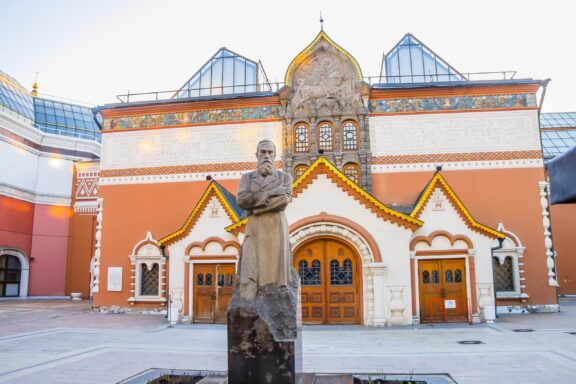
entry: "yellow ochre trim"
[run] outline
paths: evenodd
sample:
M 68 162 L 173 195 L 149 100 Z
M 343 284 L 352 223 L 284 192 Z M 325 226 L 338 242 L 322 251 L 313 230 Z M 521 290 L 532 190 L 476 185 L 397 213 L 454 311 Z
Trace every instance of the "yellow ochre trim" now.
M 358 81 L 362 81 L 362 73 L 359 65 L 355 58 L 349 53 L 329 38 L 325 32 L 321 31 L 311 43 L 305 48 L 293 59 L 288 68 L 285 77 L 285 85 L 290 87 L 293 73 L 297 65 L 304 61 L 314 46 L 322 39 L 323 39 L 334 48 L 343 55 L 350 60 L 354 67 L 358 77 Z
M 192 223 L 201 212 L 207 199 L 214 195 L 215 195 L 235 224 L 239 221 L 239 219 L 235 212 L 224 197 L 216 185 L 214 181 L 212 181 L 191 213 L 181 229 L 159 240 L 158 244 L 164 245 L 181 236 L 189 230 Z
M 410 215 L 412 217 L 416 217 L 420 215 L 431 194 L 439 183 L 442 187 L 456 205 L 458 209 L 464 216 L 472 228 L 479 230 L 497 238 L 504 239 L 506 236 L 501 232 L 479 223 L 475 221 L 475 220 L 464 206 L 460 199 L 458 198 L 452 189 L 441 175 L 440 173 L 436 173 L 414 208 Z
M 335 174 L 351 188 L 365 199 L 373 204 L 381 211 L 408 222 L 417 226 L 422 226 L 424 222 L 416 218 L 394 210 L 385 206 L 375 198 L 352 181 L 324 157 L 320 156 L 293 184 L 293 189 L 297 189 L 309 176 L 317 168 L 322 164 Z M 242 220 L 225 228 L 228 232 L 232 232 L 247 223 L 247 218 Z

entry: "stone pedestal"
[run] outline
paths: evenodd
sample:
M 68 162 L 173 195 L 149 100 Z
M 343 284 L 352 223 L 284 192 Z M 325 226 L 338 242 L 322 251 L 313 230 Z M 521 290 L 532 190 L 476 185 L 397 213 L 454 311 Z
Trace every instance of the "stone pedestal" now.
M 236 288 L 228 310 L 228 384 L 298 384 L 300 380 L 302 363 L 301 356 L 301 341 L 297 313 L 298 291 L 298 279 L 293 270 L 291 287 L 281 287 L 274 284 L 270 284 L 260 288 L 254 300 L 245 300 L 239 294 Z

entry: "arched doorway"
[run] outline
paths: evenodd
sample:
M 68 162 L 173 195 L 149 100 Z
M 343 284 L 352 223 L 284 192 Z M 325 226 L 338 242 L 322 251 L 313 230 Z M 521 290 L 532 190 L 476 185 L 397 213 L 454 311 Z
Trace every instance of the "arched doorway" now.
M 293 259 L 294 265 L 300 276 L 301 282 L 302 312 L 302 321 L 307 324 L 361 324 L 361 265 L 356 252 L 350 245 L 336 238 L 322 237 L 304 243 L 295 250 Z
M 16 297 L 20 295 L 20 288 L 22 267 L 20 261 L 16 256 L 5 254 L 0 255 L 0 297 Z

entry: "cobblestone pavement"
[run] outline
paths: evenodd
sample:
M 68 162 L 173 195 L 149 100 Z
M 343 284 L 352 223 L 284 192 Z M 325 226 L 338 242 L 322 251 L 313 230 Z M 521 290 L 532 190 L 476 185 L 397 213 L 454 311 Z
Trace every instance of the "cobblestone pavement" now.
M 303 337 L 304 368 L 308 372 L 319 372 L 448 373 L 459 383 L 576 383 L 576 299 L 562 299 L 560 314 L 503 315 L 492 325 L 453 324 L 428 326 L 377 328 L 358 326 L 304 326 Z M 52 383 L 56 384 L 115 383 L 151 368 L 226 370 L 226 331 L 223 325 L 186 324 L 168 327 L 163 315 L 103 314 L 93 312 L 88 302 L 13 300 L 0 302 L 0 383 Z M 479 340 L 483 344 L 465 345 L 457 343 L 466 340 Z M 531 332 L 514 332 L 518 329 L 531 329 Z

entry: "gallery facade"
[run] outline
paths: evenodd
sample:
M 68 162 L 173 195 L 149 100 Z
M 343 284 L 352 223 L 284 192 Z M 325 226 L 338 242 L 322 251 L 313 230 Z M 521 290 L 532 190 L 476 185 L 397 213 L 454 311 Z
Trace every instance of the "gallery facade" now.
M 79 162 L 100 159 L 100 127 L 95 119 L 91 108 L 76 103 L 38 96 L 36 83 L 31 92 L 6 73 L 0 71 L 0 297 L 22 297 L 33 296 L 64 297 L 69 291 L 67 285 L 68 252 L 70 245 L 87 253 L 91 252 L 93 230 L 73 239 L 71 231 L 71 198 L 75 166 Z M 85 284 L 89 281 L 86 275 L 88 268 L 79 268 L 84 276 Z M 89 222 L 95 222 L 94 217 L 88 217 Z M 79 245 L 74 241 L 83 241 Z
M 77 292 L 92 298 L 94 308 L 120 307 L 132 311 L 169 310 L 181 322 L 223 322 L 234 284 L 247 218 L 234 199 L 241 175 L 256 168 L 256 142 L 268 138 L 276 144 L 276 167 L 294 175 L 293 198 L 286 211 L 295 268 L 302 282 L 302 320 L 310 324 L 406 325 L 421 322 L 492 322 L 498 311 L 557 311 L 558 270 L 552 241 L 539 120 L 540 92 L 546 85 L 545 81 L 512 78 L 506 74 L 496 79 L 477 80 L 456 70 L 413 36 L 408 34 L 385 56 L 381 76 L 367 80 L 354 57 L 322 32 L 289 63 L 283 84 L 271 84 L 263 77 L 259 64 L 223 47 L 178 91 L 121 97 L 122 102 L 97 108 L 102 120 L 101 158 L 88 156 L 71 164 L 66 275 L 66 294 Z

